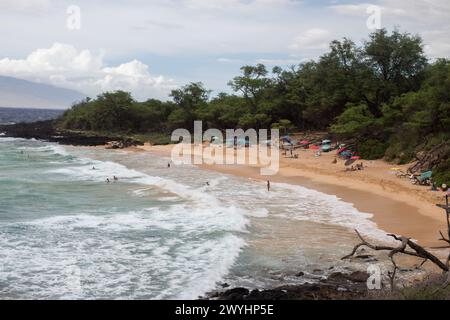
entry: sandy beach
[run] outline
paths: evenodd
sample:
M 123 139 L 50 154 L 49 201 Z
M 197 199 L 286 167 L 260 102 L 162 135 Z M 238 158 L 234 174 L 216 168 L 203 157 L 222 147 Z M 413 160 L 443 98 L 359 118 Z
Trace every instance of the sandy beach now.
M 389 233 L 401 234 L 417 240 L 424 246 L 439 246 L 439 230 L 446 230 L 445 214 L 442 209 L 436 207 L 436 203 L 443 203 L 445 195 L 443 192 L 434 192 L 428 187 L 414 185 L 407 179 L 397 177 L 393 168 L 399 168 L 406 171 L 407 166 L 392 165 L 381 160 L 371 161 L 364 161 L 365 170 L 361 171 L 346 172 L 344 160 L 338 160 L 338 164 L 333 164 L 336 152 L 324 153 L 319 157 L 315 157 L 314 151 L 302 149 L 295 151 L 299 159 L 289 158 L 280 153 L 280 170 L 276 175 L 268 177 L 260 175 L 260 167 L 256 165 L 200 165 L 202 168 L 252 179 L 301 185 L 302 186 L 329 194 L 335 195 L 345 201 L 353 204 L 360 211 L 373 214 L 373 221 L 383 230 Z M 140 147 L 129 148 L 130 151 L 156 153 L 163 156 L 170 156 L 173 145 L 161 146 L 152 146 L 147 144 Z

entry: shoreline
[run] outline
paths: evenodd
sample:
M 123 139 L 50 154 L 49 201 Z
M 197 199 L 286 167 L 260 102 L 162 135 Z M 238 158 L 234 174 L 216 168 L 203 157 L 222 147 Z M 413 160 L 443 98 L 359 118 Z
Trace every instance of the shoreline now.
M 312 156 L 313 152 L 306 150 L 301 150 L 299 159 L 291 159 L 283 158 L 280 154 L 280 169 L 277 174 L 269 177 L 260 175 L 258 166 L 248 165 L 211 165 L 203 164 L 197 166 L 208 170 L 259 181 L 271 180 L 271 182 L 298 185 L 327 194 L 336 196 L 340 199 L 353 205 L 359 211 L 372 214 L 371 220 L 377 224 L 378 228 L 388 233 L 393 233 L 413 238 L 423 245 L 429 247 L 442 245 L 439 240 L 439 230 L 446 230 L 445 214 L 435 206 L 439 202 L 439 197 L 444 198 L 444 193 L 428 191 L 426 187 L 414 186 L 406 180 L 398 178 L 388 172 L 382 172 L 388 170 L 392 165 L 380 160 L 369 162 L 365 161 L 366 169 L 360 172 L 345 172 L 337 169 L 341 168 L 344 164 L 331 165 L 334 153 L 326 154 L 319 159 Z M 127 151 L 155 153 L 162 156 L 170 156 L 173 145 L 161 146 L 144 145 L 136 147 L 127 148 Z

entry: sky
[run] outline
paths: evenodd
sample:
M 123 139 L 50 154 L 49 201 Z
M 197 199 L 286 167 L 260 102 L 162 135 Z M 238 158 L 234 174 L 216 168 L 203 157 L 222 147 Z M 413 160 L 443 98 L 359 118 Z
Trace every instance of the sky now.
M 360 44 L 372 31 L 366 22 L 374 17 L 370 8 L 380 8 L 379 26 L 391 30 L 395 27 L 423 37 L 427 56 L 431 59 L 450 56 L 450 0 L 378 0 L 371 2 L 358 1 L 292 0 L 126 0 L 0 0 L 0 74 L 77 90 L 92 97 L 104 91 L 121 90 L 130 91 L 137 100 L 152 98 L 167 99 L 171 90 L 188 83 L 201 81 L 215 93 L 223 91 L 230 92 L 227 82 L 239 73 L 242 65 L 262 63 L 270 68 L 276 65 L 287 67 L 317 58 L 326 51 L 330 41 L 347 37 Z

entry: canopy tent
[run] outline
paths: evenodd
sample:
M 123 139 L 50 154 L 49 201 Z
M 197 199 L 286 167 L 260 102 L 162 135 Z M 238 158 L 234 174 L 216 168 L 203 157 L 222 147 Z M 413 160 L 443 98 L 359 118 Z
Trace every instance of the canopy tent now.
M 323 145 L 327 145 L 332 143 L 332 141 L 327 139 L 328 140 L 323 140 L 322 143 Z

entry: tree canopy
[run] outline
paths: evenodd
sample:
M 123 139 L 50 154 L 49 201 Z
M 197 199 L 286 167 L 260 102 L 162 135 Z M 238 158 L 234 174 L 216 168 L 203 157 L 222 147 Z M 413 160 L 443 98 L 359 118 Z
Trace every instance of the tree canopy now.
M 215 96 L 201 83 L 190 83 L 170 93 L 171 102 L 152 99 L 142 102 L 135 101 L 130 94 L 122 91 L 103 93 L 93 100 L 87 99 L 78 103 L 65 113 L 59 124 L 66 129 L 127 132 L 168 132 L 177 128 L 192 129 L 194 120 L 201 120 L 207 128 L 229 129 L 242 128 L 279 128 L 285 133 L 294 130 L 328 130 L 339 137 L 355 139 L 368 158 L 385 156 L 400 161 L 409 161 L 418 145 L 432 146 L 448 140 L 450 135 L 450 60 L 441 59 L 430 63 L 424 53 L 422 39 L 418 36 L 396 30 L 389 32 L 384 29 L 371 33 L 366 41 L 359 45 L 347 38 L 332 41 L 328 51 L 316 60 L 307 62 L 284 69 L 276 67 L 269 71 L 263 64 L 242 66 L 240 73 L 228 83 L 233 94 L 220 93 Z

